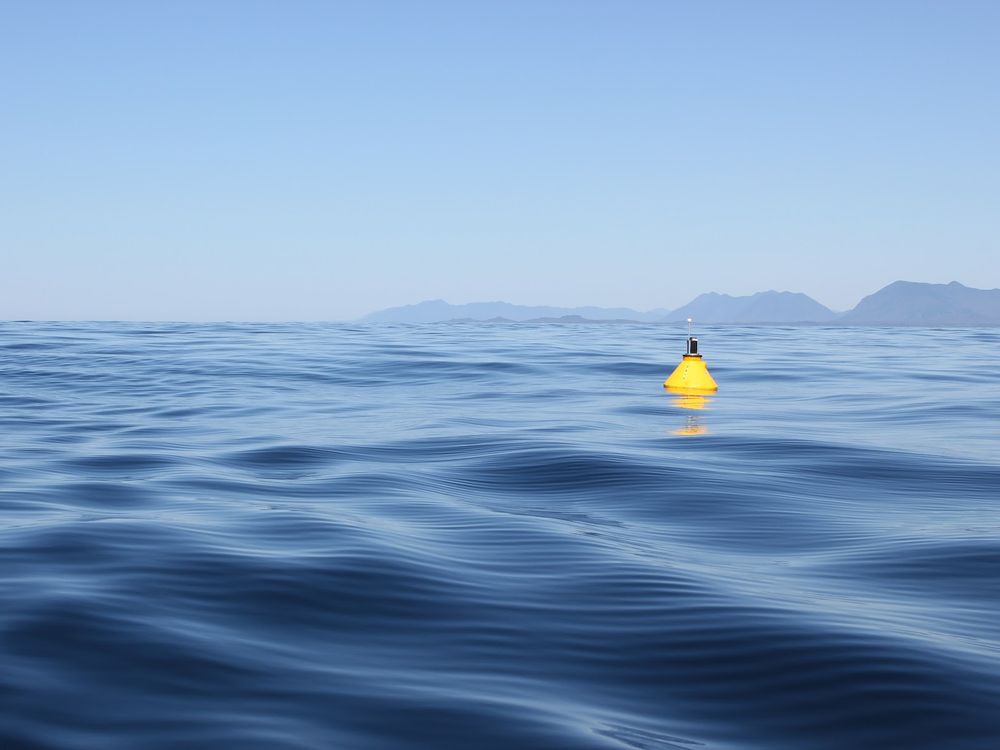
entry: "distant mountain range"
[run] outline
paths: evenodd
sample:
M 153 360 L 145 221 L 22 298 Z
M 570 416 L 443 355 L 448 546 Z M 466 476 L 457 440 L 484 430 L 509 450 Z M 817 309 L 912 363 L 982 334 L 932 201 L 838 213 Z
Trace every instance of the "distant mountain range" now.
M 921 326 L 1000 325 L 1000 289 L 986 290 L 970 288 L 957 282 L 938 284 L 897 281 L 864 298 L 853 310 L 838 314 L 803 293 L 769 291 L 738 297 L 713 292 L 700 295 L 685 305 L 674 310 L 658 309 L 643 312 L 628 308 L 527 306 L 501 302 L 488 302 L 453 305 L 441 300 L 426 301 L 417 304 L 390 308 L 366 315 L 362 320 L 372 322 L 440 322 L 462 320 L 505 322 L 578 322 L 588 320 L 610 322 L 666 322 L 683 321 L 690 317 L 700 323 L 760 324 L 767 323 L 800 323 L 846 325 L 910 325 Z
M 701 294 L 689 303 L 665 315 L 665 320 L 685 320 L 689 317 L 704 323 L 772 323 L 825 322 L 836 318 L 836 313 L 803 293 L 769 291 L 738 297 L 713 292 Z
M 637 321 L 658 321 L 663 317 L 652 313 L 643 313 L 627 308 L 580 307 L 572 308 L 517 305 L 505 302 L 485 302 L 453 305 L 441 300 L 430 300 L 411 305 L 390 308 L 366 315 L 362 320 L 377 322 L 439 322 L 459 319 L 478 320 L 503 319 L 522 322 L 534 319 L 573 316 L 595 320 L 615 319 Z
M 862 299 L 856 307 L 839 318 L 838 322 L 846 324 L 883 325 L 946 326 L 961 325 L 1000 325 L 1000 289 L 987 290 L 971 288 L 954 281 L 948 284 L 937 284 L 896 281 L 873 294 Z

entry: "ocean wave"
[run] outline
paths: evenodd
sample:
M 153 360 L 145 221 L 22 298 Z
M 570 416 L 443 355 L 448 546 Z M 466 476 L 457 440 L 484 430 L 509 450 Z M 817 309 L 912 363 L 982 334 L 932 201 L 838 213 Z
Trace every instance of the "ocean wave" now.
M 1000 408 L 995 332 L 769 328 L 705 330 L 701 342 L 722 390 L 694 410 L 664 394 L 660 385 L 680 352 L 660 326 L 452 326 L 2 323 L 0 514 L 0 745 L 15 748 L 570 748 L 662 750 L 840 750 L 844 748 L 989 750 L 1000 745 L 1000 477 L 994 429 Z M 878 376 L 858 385 L 872 347 L 885 352 Z M 974 376 L 954 372 L 955 348 L 980 362 Z

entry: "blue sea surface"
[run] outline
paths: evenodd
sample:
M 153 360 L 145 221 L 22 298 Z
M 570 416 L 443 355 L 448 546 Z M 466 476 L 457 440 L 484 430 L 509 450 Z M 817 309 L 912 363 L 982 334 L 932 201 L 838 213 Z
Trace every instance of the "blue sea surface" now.
M 142 324 L 7 322 L 0 332 L 0 747 L 119 750 L 181 748 L 405 750 L 411 748 L 639 750 L 1000 749 L 1000 330 L 802 327 L 702 327 L 701 348 L 721 390 L 709 399 L 668 395 L 661 386 L 683 352 L 685 330 L 674 326 L 599 324 L 544 325 Z

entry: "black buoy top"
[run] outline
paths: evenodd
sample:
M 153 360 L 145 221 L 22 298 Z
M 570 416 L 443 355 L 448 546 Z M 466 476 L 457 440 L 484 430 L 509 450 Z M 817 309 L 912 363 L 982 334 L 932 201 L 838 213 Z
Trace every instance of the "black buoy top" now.
M 698 342 L 697 338 L 693 337 L 689 337 L 687 340 L 687 347 L 686 356 L 700 356 L 698 353 Z

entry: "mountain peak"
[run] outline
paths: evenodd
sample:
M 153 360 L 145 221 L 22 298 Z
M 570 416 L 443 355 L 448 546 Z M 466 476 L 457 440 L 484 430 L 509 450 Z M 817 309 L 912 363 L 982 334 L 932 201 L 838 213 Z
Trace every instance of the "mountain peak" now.
M 898 280 L 862 299 L 855 308 L 842 317 L 843 322 L 851 324 L 943 326 L 954 325 L 1000 325 L 1000 289 L 987 290 L 968 287 L 956 281 L 945 284 L 914 282 Z
M 780 323 L 821 322 L 833 320 L 835 313 L 803 293 L 779 292 L 773 289 L 739 297 L 713 292 L 701 294 L 689 303 L 673 311 L 667 317 L 670 321 L 691 318 L 702 323 Z

